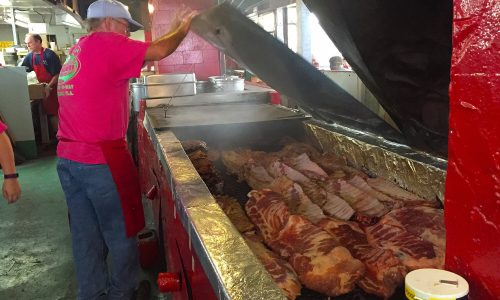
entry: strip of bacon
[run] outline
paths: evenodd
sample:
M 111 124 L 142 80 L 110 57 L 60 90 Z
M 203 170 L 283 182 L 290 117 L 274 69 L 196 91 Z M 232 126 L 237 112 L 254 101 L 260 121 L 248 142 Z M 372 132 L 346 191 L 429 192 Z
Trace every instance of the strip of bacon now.
M 348 181 L 349 183 L 365 192 L 366 193 L 378 199 L 379 201 L 393 203 L 398 201 L 375 189 L 370 186 L 366 181 L 366 179 L 364 179 L 358 176 L 354 176 L 353 178 Z
M 326 218 L 321 208 L 310 200 L 308 196 L 304 193 L 301 187 L 296 183 L 295 183 L 285 176 L 281 176 L 273 181 L 270 187 L 272 190 L 282 195 L 289 209 L 292 214 L 299 214 L 305 217 L 313 223 L 316 223 L 325 218 Z
M 426 201 L 420 197 L 401 188 L 395 184 L 391 182 L 380 177 L 376 178 L 370 178 L 366 179 L 367 183 L 373 188 L 389 196 L 394 199 L 403 201 L 407 202 L 416 201 Z
M 329 184 L 328 186 L 332 191 L 335 190 L 343 199 L 349 203 L 354 210 L 368 216 L 373 217 L 379 217 L 387 213 L 388 211 L 384 205 L 374 197 L 366 193 L 360 189 L 341 179 L 339 179 L 336 183 L 334 182 Z
M 285 145 L 277 154 L 281 157 L 294 157 L 299 155 L 305 153 L 311 158 L 314 160 L 316 158 L 321 156 L 320 152 L 315 148 L 309 144 L 296 142 L 297 143 L 290 143 Z
M 249 186 L 253 189 L 258 190 L 263 189 L 268 187 L 270 183 L 275 179 L 269 175 L 266 169 L 262 166 L 253 162 L 254 161 L 250 161 L 242 167 L 242 176 Z
M 313 158 L 316 163 L 324 170 L 329 174 L 331 174 L 340 169 L 340 166 L 342 166 L 346 165 L 346 161 L 343 157 L 339 157 L 338 155 L 328 152 L 325 152 L 327 153 L 323 153 L 320 157 Z
M 299 183 L 306 182 L 310 182 L 310 179 L 298 171 L 279 161 L 274 161 L 276 162 L 271 163 L 267 169 L 269 173 L 270 174 L 275 178 L 282 176 L 286 176 L 287 177 L 293 181 Z
M 293 168 L 297 170 L 309 178 L 315 180 L 325 180 L 328 178 L 328 174 L 319 166 L 314 162 L 310 160 L 309 156 L 305 153 L 294 157 L 288 158 L 283 158 L 286 162 L 290 164 Z

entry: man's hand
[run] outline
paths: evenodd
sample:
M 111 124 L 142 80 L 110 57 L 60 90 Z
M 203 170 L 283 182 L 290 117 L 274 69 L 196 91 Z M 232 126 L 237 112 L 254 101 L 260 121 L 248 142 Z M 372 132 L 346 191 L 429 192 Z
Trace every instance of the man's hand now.
M 155 61 L 160 60 L 164 58 L 173 53 L 185 37 L 188 34 L 192 19 L 197 13 L 189 8 L 183 6 L 176 15 L 175 19 L 172 23 L 172 29 L 167 33 L 158 39 L 152 42 L 146 52 L 144 61 Z
M 6 198 L 9 204 L 16 202 L 19 198 L 21 194 L 21 190 L 18 179 L 14 178 L 15 179 L 4 179 L 3 186 L 3 197 Z
M 178 31 L 183 33 L 185 35 L 188 33 L 191 23 L 193 17 L 197 15 L 197 12 L 185 6 L 182 6 L 178 12 L 177 11 L 176 16 L 174 20 L 171 25 L 171 29 L 170 32 Z
M 51 89 L 50 85 L 46 84 L 45 87 L 45 98 L 48 98 L 50 94 L 52 89 Z

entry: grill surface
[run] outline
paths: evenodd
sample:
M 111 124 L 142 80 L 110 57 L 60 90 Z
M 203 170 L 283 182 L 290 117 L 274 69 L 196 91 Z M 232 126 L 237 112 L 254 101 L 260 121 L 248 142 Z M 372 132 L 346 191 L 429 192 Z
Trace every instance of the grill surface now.
M 236 178 L 228 173 L 225 168 L 220 159 L 215 164 L 215 166 L 221 175 L 224 181 L 224 194 L 231 196 L 237 199 L 240 205 L 244 208 L 248 199 L 247 195 L 251 190 L 251 189 L 246 182 L 238 182 Z M 325 299 L 340 300 L 378 300 L 382 298 L 366 293 L 357 287 L 349 293 L 338 297 L 329 297 L 303 287 L 301 291 L 301 295 L 295 299 L 300 300 L 321 300 Z M 400 286 L 389 300 L 405 300 L 404 287 Z M 210 148 L 210 144 L 208 144 L 209 150 Z
M 233 275 L 218 276 L 214 271 L 214 261 L 216 267 L 223 266 L 232 252 L 222 253 L 220 243 L 205 244 L 212 236 L 211 232 L 199 232 L 205 224 L 200 215 L 206 216 L 207 204 L 212 197 L 202 194 L 200 190 L 209 190 L 197 186 L 196 192 L 193 183 L 185 181 L 185 172 L 194 167 L 186 165 L 187 157 L 180 147 L 178 140 L 202 140 L 207 142 L 209 148 L 216 150 L 227 150 L 242 147 L 271 152 L 279 150 L 282 146 L 281 142 L 283 138 L 290 137 L 298 141 L 306 142 L 310 137 L 310 144 L 315 146 L 319 149 L 325 147 L 304 125 L 304 117 L 286 113 L 281 114 L 281 109 L 267 105 L 252 105 L 248 104 L 226 104 L 191 106 L 174 106 L 168 109 L 166 114 L 172 116 L 165 118 L 163 108 L 147 108 L 147 119 L 145 124 L 155 145 L 162 153 L 160 160 L 167 171 L 167 177 L 173 183 L 174 196 L 178 202 L 181 220 L 186 223 L 185 228 L 190 232 L 193 239 L 193 246 L 197 253 L 209 279 L 215 289 L 220 289 L 234 282 Z M 225 181 L 224 194 L 237 198 L 240 204 L 244 206 L 250 187 L 245 183 L 237 182 L 235 177 L 228 175 L 219 161 L 215 164 Z M 329 299 L 380 299 L 375 296 L 366 294 L 358 288 L 349 294 Z M 297 299 L 328 299 L 330 298 L 307 289 L 302 289 L 302 295 Z M 403 287 L 399 287 L 390 300 L 404 299 Z M 245 290 L 247 297 L 256 291 L 250 288 Z M 385 153 L 381 156 L 388 161 L 390 157 Z M 234 274 L 234 278 L 240 279 L 240 274 Z M 232 293 L 239 290 L 228 290 L 228 295 Z M 252 277 L 247 273 L 243 278 Z M 221 220 L 224 226 L 227 220 Z M 364 142 L 355 141 L 358 145 Z M 190 118 L 193 113 L 197 116 Z M 224 228 L 229 232 L 231 228 Z M 257 112 L 263 112 L 261 116 Z

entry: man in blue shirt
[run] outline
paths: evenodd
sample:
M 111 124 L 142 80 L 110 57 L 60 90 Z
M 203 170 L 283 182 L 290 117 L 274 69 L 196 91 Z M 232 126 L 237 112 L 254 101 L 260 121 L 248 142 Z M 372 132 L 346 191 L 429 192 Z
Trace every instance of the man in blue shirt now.
M 46 114 L 50 116 L 51 125 L 55 132 L 57 132 L 58 124 L 58 108 L 59 106 L 57 96 L 57 85 L 60 69 L 61 71 L 61 63 L 56 53 L 50 49 L 43 48 L 41 36 L 37 34 L 27 34 L 25 41 L 30 51 L 31 51 L 23 60 L 22 66 L 25 66 L 28 72 L 34 71 L 39 82 L 45 84 L 45 98 L 41 101 Z

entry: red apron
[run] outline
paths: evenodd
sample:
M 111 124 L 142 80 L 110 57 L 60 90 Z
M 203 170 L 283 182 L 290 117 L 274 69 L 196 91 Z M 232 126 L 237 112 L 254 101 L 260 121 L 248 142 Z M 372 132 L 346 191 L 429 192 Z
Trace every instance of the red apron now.
M 127 146 L 125 139 L 109 141 L 99 143 L 104 155 L 106 162 L 110 169 L 120 197 L 123 215 L 125 221 L 126 233 L 128 237 L 134 236 L 145 227 L 145 221 L 141 197 L 141 192 L 139 182 L 139 178 L 137 170 Z
M 32 66 L 37 78 L 40 83 L 48 83 L 52 80 L 53 76 L 48 72 L 43 63 L 44 59 L 44 49 L 42 46 L 42 51 L 41 49 L 39 64 L 35 64 L 35 53 L 32 53 Z M 59 106 L 57 96 L 57 88 L 53 87 L 48 97 L 42 100 L 42 104 L 46 114 L 51 115 L 57 116 Z

